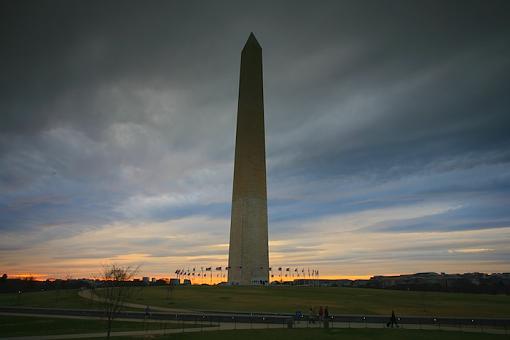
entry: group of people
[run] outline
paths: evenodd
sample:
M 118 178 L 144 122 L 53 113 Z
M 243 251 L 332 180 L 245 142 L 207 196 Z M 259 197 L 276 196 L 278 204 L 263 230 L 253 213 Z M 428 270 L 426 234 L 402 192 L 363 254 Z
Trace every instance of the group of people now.
M 327 306 L 323 308 L 323 306 L 319 306 L 318 310 L 316 307 L 310 307 L 310 319 L 312 323 L 316 321 L 317 320 L 321 321 L 329 319 L 329 311 Z

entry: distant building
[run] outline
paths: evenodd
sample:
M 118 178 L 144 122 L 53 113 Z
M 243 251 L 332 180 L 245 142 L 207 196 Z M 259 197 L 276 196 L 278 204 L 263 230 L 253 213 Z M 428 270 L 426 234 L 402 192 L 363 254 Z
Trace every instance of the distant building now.
M 502 273 L 484 274 L 486 273 L 476 273 L 452 274 L 429 272 L 422 272 L 422 273 L 398 275 L 396 276 L 374 276 L 367 282 L 367 287 L 406 290 L 433 291 L 467 292 L 474 293 L 504 293 L 508 294 L 510 291 L 510 277 Z
M 367 287 L 369 280 L 361 279 L 357 280 L 354 280 L 352 286 L 355 287 L 360 288 Z
M 312 286 L 333 287 L 351 287 L 352 285 L 352 281 L 347 279 L 296 279 L 292 281 L 292 285 L 297 286 Z

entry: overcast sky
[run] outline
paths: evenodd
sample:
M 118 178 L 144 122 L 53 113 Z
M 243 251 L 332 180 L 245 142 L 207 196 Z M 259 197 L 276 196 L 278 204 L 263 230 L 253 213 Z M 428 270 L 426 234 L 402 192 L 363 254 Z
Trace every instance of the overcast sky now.
M 270 265 L 317 268 L 325 275 L 349 276 L 430 271 L 462 272 L 474 271 L 493 272 L 510 271 L 510 1 L 228 1 L 6 1 L 0 3 L 0 270 L 12 274 L 32 273 L 50 276 L 93 275 L 106 263 L 142 264 L 142 273 L 167 276 L 178 268 L 227 265 L 240 52 L 252 30 L 263 47 L 270 252 Z

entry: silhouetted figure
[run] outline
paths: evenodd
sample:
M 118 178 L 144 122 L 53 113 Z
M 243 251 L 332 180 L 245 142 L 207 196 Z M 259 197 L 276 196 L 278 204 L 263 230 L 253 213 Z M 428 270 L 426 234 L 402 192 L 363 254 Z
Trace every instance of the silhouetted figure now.
M 150 318 L 151 316 L 150 307 L 147 305 L 145 309 L 145 318 Z
M 387 323 L 387 327 L 389 327 L 393 328 L 394 326 L 398 328 L 399 327 L 397 321 L 397 319 L 393 310 L 392 309 L 392 314 L 389 322 Z
M 323 320 L 323 312 L 324 314 L 323 308 L 321 305 L 319 308 L 319 320 Z
M 327 305 L 324 310 L 324 317 L 325 319 L 329 319 L 329 313 Z
M 310 307 L 309 312 L 310 312 L 309 319 L 311 323 L 315 323 L 315 313 L 312 307 Z

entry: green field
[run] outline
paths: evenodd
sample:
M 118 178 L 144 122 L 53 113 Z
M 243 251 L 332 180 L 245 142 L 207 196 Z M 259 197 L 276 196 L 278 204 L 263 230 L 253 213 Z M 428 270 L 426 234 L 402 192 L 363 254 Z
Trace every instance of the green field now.
M 248 340 L 258 340 L 262 339 L 267 340 L 287 339 L 298 340 L 321 340 L 338 339 L 361 340 L 370 340 L 374 339 L 379 340 L 416 340 L 427 339 L 454 340 L 502 339 L 506 337 L 499 335 L 438 331 L 400 330 L 392 330 L 380 329 L 376 330 L 372 329 L 337 329 L 325 330 L 315 329 L 283 330 L 253 330 L 231 331 L 218 331 L 207 333 L 206 336 L 196 333 L 191 333 L 183 335 L 179 335 L 178 339 L 189 340 L 201 339 L 214 340 L 235 340 L 239 339 Z M 168 339 L 175 339 L 175 337 L 168 337 Z
M 165 287 L 150 287 L 143 290 L 132 302 L 172 308 L 177 308 L 206 311 L 279 312 L 285 312 L 292 313 L 299 310 L 306 315 L 311 306 L 328 306 L 330 313 L 341 314 L 389 315 L 393 309 L 400 315 L 422 315 L 440 317 L 447 316 L 510 317 L 510 296 L 504 295 L 469 294 L 402 291 L 333 287 L 316 288 L 312 287 L 242 287 L 212 286 L 175 287 L 169 300 L 167 297 L 167 291 Z
M 481 317 L 503 317 L 510 318 L 510 295 L 467 294 L 403 291 L 335 287 L 327 288 L 299 287 L 237 287 L 215 286 L 174 287 L 171 296 L 168 300 L 166 287 L 148 287 L 138 291 L 131 301 L 138 304 L 203 311 L 281 312 L 293 313 L 300 309 L 306 316 L 310 307 L 328 306 L 331 314 L 339 314 L 389 315 L 393 309 L 399 315 L 420 315 L 440 317 L 448 316 Z M 101 304 L 79 297 L 77 290 L 63 290 L 58 293 L 51 291 L 16 294 L 0 294 L 0 306 L 21 306 L 71 308 L 101 308 Z
M 20 336 L 64 334 L 83 333 L 106 332 L 106 322 L 102 320 L 84 319 L 61 318 L 21 316 L 8 316 L 0 315 L 0 336 Z M 147 322 L 113 321 L 112 331 L 142 331 L 146 329 L 160 329 L 181 328 L 183 327 L 180 323 L 160 322 Z M 186 327 L 196 327 L 193 325 L 183 325 Z
M 320 329 L 296 329 L 290 330 L 284 329 L 278 330 L 250 330 L 220 331 L 189 333 L 160 336 L 151 336 L 150 339 L 165 340 L 235 340 L 241 339 L 246 340 L 323 340 L 343 339 L 352 340 L 427 340 L 431 339 L 442 340 L 499 340 L 508 339 L 509 336 L 488 334 L 444 331 L 433 331 L 378 329 L 332 329 L 328 330 Z M 115 337 L 114 340 L 123 340 L 146 339 L 146 337 Z
M 6 293 L 0 294 L 0 306 L 20 306 L 56 308 L 101 308 L 101 304 L 79 297 L 77 289 L 63 289 L 59 291 L 26 292 L 21 294 L 13 293 Z

